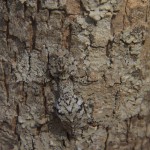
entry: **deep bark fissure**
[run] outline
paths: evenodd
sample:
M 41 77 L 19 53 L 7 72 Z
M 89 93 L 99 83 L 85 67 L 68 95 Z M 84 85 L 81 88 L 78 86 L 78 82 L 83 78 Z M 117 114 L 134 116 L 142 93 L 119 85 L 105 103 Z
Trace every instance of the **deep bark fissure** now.
M 126 129 L 127 127 L 126 134 L 126 142 L 129 143 L 128 139 L 129 140 L 130 129 L 131 121 L 132 118 L 128 118 L 130 119 L 126 120 Z
M 128 19 L 128 21 L 129 21 L 127 9 L 128 0 L 126 0 L 125 3 L 124 11 L 123 20 L 123 31 L 125 29 L 126 23 L 126 19 Z
M 25 16 L 27 9 L 27 5 L 25 1 L 24 3 L 24 14 Z
M 6 4 L 6 8 L 8 13 L 10 12 L 9 3 L 8 5 L 8 0 L 5 0 Z
M 113 41 L 109 40 L 106 46 L 106 55 L 109 59 L 110 63 L 110 68 L 113 63 L 112 57 L 111 54 L 112 49 L 113 45 Z
M 69 30 L 69 34 L 67 38 L 68 44 L 68 50 L 70 51 L 71 50 L 72 38 L 72 25 L 70 23 L 68 29 Z
M 107 133 L 105 143 L 104 150 L 107 150 L 108 141 L 109 137 L 109 127 L 106 127 L 106 135 Z
M 115 94 L 115 98 L 114 102 L 115 100 L 114 105 L 113 114 L 116 114 L 117 102 L 118 104 L 119 96 L 119 92 L 118 90 Z
M 150 1 L 147 5 L 146 9 L 145 22 L 148 22 L 148 18 L 150 11 Z
M 32 148 L 34 149 L 31 150 L 36 150 L 34 140 L 34 136 L 32 136 L 32 141 L 31 139 L 32 144 Z
M 29 67 L 28 72 L 30 75 L 31 68 L 31 64 L 32 66 L 31 61 L 31 54 L 29 52 L 28 56 L 29 54 L 28 59 L 28 63 Z
M 6 37 L 7 47 L 9 44 L 9 21 L 10 23 L 9 18 L 6 22 L 7 27 L 6 30 Z
M 3 73 L 4 81 L 5 88 L 6 94 L 6 99 L 8 103 L 9 101 L 9 86 L 7 80 L 7 75 L 5 70 L 6 68 L 4 67 L 6 67 L 5 63 L 7 62 L 2 61 L 3 69 L 3 71 L 4 75 Z M 8 67 L 8 66 L 7 65 L 7 67 Z
M 37 13 L 39 13 L 41 6 L 41 0 L 37 0 Z
M 31 17 L 32 31 L 33 32 L 32 35 L 32 41 L 31 50 L 37 49 L 36 48 L 36 36 L 37 24 L 36 20 Z
M 17 135 L 18 145 L 18 150 L 20 150 L 21 140 L 20 135 L 18 130 L 18 126 L 19 124 L 18 119 L 20 112 L 19 104 L 17 104 L 16 107 L 16 112 L 17 116 L 16 116 L 15 129 L 15 135 Z
M 47 102 L 47 98 L 45 94 L 45 88 L 46 84 L 45 83 L 42 85 L 42 89 L 43 101 L 45 112 L 45 118 L 48 114 L 48 109 L 47 106 L 48 108 L 47 104 L 48 106 Z

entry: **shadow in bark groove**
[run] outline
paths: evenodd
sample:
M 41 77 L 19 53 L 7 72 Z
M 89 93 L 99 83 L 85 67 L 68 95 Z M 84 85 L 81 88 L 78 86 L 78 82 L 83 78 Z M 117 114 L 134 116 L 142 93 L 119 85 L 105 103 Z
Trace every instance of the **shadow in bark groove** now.
M 57 118 L 59 117 L 54 113 L 56 112 L 53 113 L 49 116 L 53 116 L 52 117 L 50 120 L 49 124 L 49 128 L 50 132 L 51 132 L 55 135 L 57 136 L 66 138 L 68 141 L 71 141 L 73 138 L 72 130 L 70 129 L 65 129 L 65 128 L 62 123 L 60 119 L 61 118 Z

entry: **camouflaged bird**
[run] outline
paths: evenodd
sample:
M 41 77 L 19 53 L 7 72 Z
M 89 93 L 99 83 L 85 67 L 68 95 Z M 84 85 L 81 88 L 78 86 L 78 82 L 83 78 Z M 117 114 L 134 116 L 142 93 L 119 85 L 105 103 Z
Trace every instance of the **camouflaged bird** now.
M 79 128 L 81 132 L 81 128 L 87 125 L 87 121 L 90 115 L 87 113 L 85 105 L 81 96 L 75 94 L 74 91 L 73 83 L 70 78 L 70 74 L 74 72 L 75 68 L 75 66 L 73 63 L 73 59 L 70 61 L 62 56 L 55 55 L 51 55 L 49 58 L 49 70 L 50 74 L 53 78 L 57 84 L 57 91 L 55 95 L 56 101 L 55 99 L 55 104 L 54 108 L 57 115 L 60 119 L 65 129 L 72 135 L 77 135 L 79 132 Z
M 48 66 L 49 72 L 51 76 L 52 77 L 56 79 L 56 78 L 62 80 L 67 79 L 71 76 L 75 74 L 77 70 L 77 66 L 75 65 L 75 61 L 73 57 L 67 55 L 59 56 L 55 54 L 51 54 L 49 57 L 49 61 Z
M 55 108 L 57 115 L 60 119 L 66 129 L 72 129 L 74 132 L 79 126 L 81 127 L 85 125 L 85 121 L 84 123 L 83 118 L 85 118 L 86 114 L 84 103 L 81 97 L 74 94 L 73 87 L 73 86 L 72 82 L 68 80 L 64 80 L 59 83 L 59 95 L 60 93 L 58 100 L 56 100 L 55 107 Z

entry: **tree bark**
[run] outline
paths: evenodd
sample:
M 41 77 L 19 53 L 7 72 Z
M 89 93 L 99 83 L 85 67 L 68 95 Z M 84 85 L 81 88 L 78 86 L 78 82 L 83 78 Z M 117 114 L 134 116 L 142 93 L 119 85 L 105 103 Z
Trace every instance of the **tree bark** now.
M 149 150 L 150 144 L 150 39 L 150 0 L 48 0 L 0 0 L 0 150 Z

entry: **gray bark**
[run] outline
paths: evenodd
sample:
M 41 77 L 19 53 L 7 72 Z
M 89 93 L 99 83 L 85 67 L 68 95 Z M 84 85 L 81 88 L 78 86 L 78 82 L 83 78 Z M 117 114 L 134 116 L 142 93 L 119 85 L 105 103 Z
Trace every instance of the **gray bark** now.
M 150 4 L 149 0 L 13 0 L 0 0 L 0 150 L 149 150 L 150 144 L 150 51 Z

